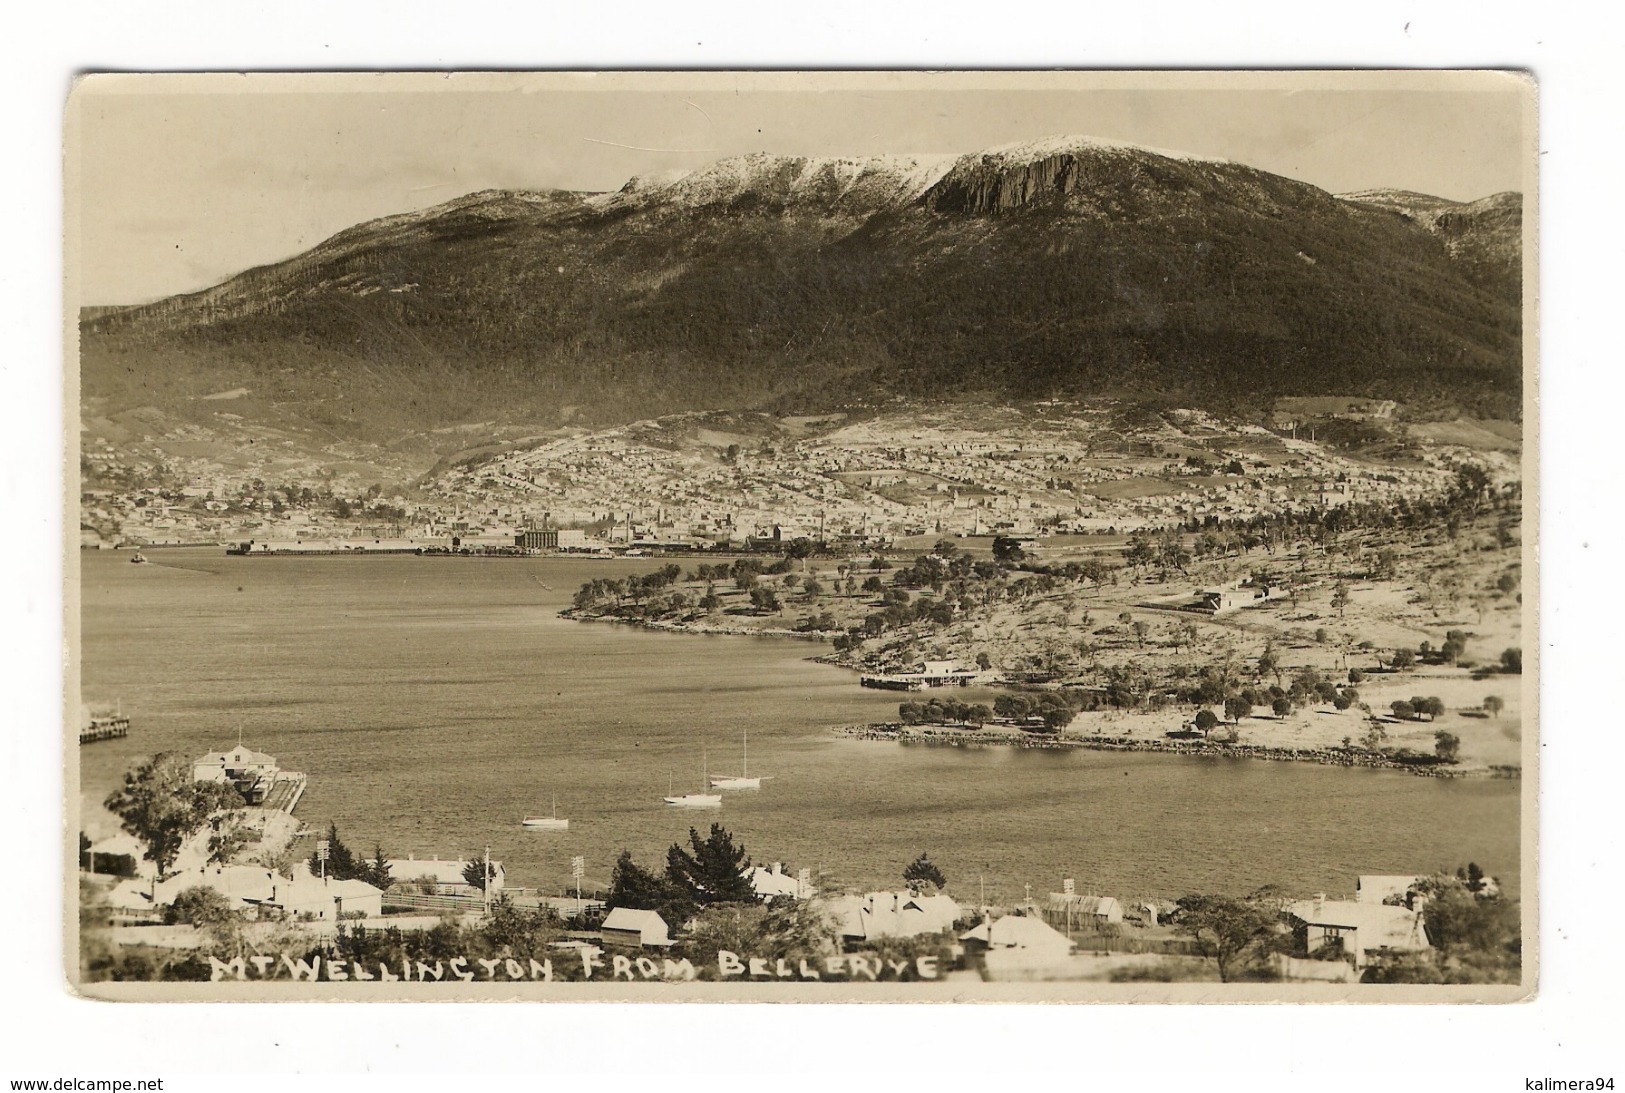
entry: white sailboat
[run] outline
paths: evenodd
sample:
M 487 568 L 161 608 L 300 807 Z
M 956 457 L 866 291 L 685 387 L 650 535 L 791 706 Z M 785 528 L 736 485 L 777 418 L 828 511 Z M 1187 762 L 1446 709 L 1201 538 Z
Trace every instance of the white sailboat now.
M 536 830 L 558 831 L 567 830 L 569 826 L 569 819 L 557 817 L 556 794 L 554 794 L 552 801 L 552 813 L 549 817 L 527 816 L 522 819 L 522 826 L 527 829 Z
M 697 809 L 721 808 L 722 800 L 721 794 L 701 792 L 678 795 L 672 794 L 668 785 L 668 795 L 663 799 L 667 804 L 675 807 Z M 708 780 L 702 769 L 702 788 L 707 784 Z
M 741 774 L 737 776 L 714 776 L 708 779 L 712 788 L 724 790 L 744 790 L 759 789 L 762 781 L 761 777 L 749 777 L 748 772 L 748 730 L 745 730 L 742 745 L 742 761 Z

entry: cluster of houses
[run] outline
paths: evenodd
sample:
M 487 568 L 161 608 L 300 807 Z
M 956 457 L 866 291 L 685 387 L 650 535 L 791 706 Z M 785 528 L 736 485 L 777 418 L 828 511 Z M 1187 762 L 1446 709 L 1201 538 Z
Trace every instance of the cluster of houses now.
M 1211 515 L 1236 518 L 1424 491 L 1438 485 L 1436 468 L 1410 468 L 1382 474 L 1362 469 L 1306 440 L 1284 439 L 1257 427 L 1227 427 L 1247 443 L 1250 432 L 1287 447 L 1284 458 L 1264 462 L 1250 456 L 1248 474 L 1188 484 L 1188 469 L 1153 458 L 1095 455 L 1092 437 L 1103 425 L 1084 410 L 1027 432 L 1016 422 L 1010 435 L 991 440 L 984 429 L 946 424 L 856 422 L 820 436 L 734 444 L 726 457 L 672 439 L 687 427 L 681 417 L 569 437 L 444 474 L 431 488 L 446 498 L 531 511 L 545 507 L 566 524 L 603 526 L 608 543 L 706 548 L 765 537 L 774 525 L 830 540 L 937 534 L 1035 534 L 1045 528 L 1078 532 L 1161 527 Z M 1145 488 L 1121 490 L 1112 485 L 1127 477 L 1154 480 Z M 1217 459 L 1239 454 L 1207 447 Z
M 414 501 L 398 495 L 388 499 L 393 524 L 363 510 L 352 518 L 243 495 L 242 471 L 230 476 L 195 459 L 170 462 L 192 477 L 179 502 L 170 505 L 156 488 L 87 491 L 82 499 L 88 546 L 119 527 L 125 540 L 146 543 L 252 539 L 290 549 L 318 540 L 334 551 L 367 540 L 463 550 L 661 548 L 708 549 L 745 546 L 780 533 L 866 543 L 915 534 L 1037 534 L 1046 529 L 1079 533 L 1158 528 L 1212 516 L 1235 519 L 1299 508 L 1389 499 L 1435 489 L 1448 473 L 1441 466 L 1365 469 L 1305 439 L 1287 438 L 1248 426 L 1192 425 L 1215 460 L 1241 454 L 1254 433 L 1286 448 L 1284 458 L 1262 461 L 1248 454 L 1246 475 L 1203 476 L 1156 457 L 1094 453 L 1094 438 L 1103 425 L 1092 412 L 1074 409 L 1032 430 L 1013 422 L 1008 436 L 942 422 L 854 423 L 819 436 L 757 441 L 709 451 L 683 439 L 681 417 L 571 436 L 484 462 L 450 468 L 426 486 L 433 496 Z M 99 474 L 123 470 L 119 454 L 104 446 L 89 453 Z M 1237 437 L 1238 452 L 1224 450 L 1222 437 Z M 1124 479 L 1141 479 L 1145 484 L 1118 488 Z
M 887 939 L 940 936 L 958 956 L 978 964 L 989 978 L 1063 978 L 1077 967 L 1080 950 L 1098 947 L 1101 939 L 1128 923 L 1155 928 L 1173 905 L 1143 902 L 1128 916 L 1117 898 L 1077 893 L 1069 879 L 1062 892 L 1052 893 L 1042 902 L 1030 900 L 1002 914 L 965 907 L 944 892 L 911 889 L 831 896 L 810 896 L 829 916 L 848 950 L 864 949 Z M 1278 957 L 1279 970 L 1289 979 L 1352 982 L 1380 954 L 1420 952 L 1430 948 L 1422 917 L 1425 898 L 1417 891 L 1418 877 L 1410 875 L 1368 875 L 1359 877 L 1353 900 L 1330 900 L 1324 895 L 1284 903 L 1281 909 L 1303 922 L 1309 959 Z M 610 948 L 667 949 L 677 944 L 670 925 L 656 911 L 614 908 L 603 923 L 603 943 Z

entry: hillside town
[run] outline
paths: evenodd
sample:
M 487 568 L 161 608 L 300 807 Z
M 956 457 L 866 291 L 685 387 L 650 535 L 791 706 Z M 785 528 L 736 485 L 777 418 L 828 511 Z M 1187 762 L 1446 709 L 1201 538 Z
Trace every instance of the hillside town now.
M 420 478 L 390 484 L 314 467 L 267 443 L 264 461 L 224 465 L 218 452 L 229 440 L 195 424 L 178 426 L 141 452 L 87 435 L 82 460 L 81 541 L 88 546 L 255 542 L 262 549 L 402 549 L 511 550 L 527 531 L 558 532 L 547 548 L 567 550 L 724 550 L 803 536 L 860 550 L 919 535 L 1115 534 L 1416 498 L 1439 489 L 1465 459 L 1485 465 L 1498 481 L 1516 477 L 1515 445 L 1492 433 L 1392 425 L 1390 404 L 1277 409 L 1268 426 L 1225 421 L 1192 409 L 1150 414 L 1119 405 L 1053 401 L 1003 410 L 957 407 L 800 417 L 734 413 L 683 414 L 599 431 L 569 430 L 550 439 L 454 457 Z M 1363 437 L 1363 447 L 1341 448 L 1328 438 Z

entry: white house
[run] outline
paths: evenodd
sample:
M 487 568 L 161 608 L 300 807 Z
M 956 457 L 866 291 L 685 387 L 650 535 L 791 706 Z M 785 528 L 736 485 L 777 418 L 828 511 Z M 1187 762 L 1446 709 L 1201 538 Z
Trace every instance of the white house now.
M 778 897 L 787 897 L 795 899 L 808 899 L 815 893 L 811 882 L 801 876 L 784 873 L 782 863 L 774 862 L 770 868 L 755 866 L 747 873 L 747 878 L 759 899 L 766 900 Z
M 252 750 L 239 743 L 236 747 L 227 751 L 208 753 L 194 761 L 193 771 L 195 780 L 225 782 L 235 784 L 275 776 L 279 769 L 275 758 Z
M 1327 945 L 1338 946 L 1357 968 L 1363 968 L 1368 962 L 1371 953 L 1377 950 L 1424 951 L 1429 947 L 1420 911 L 1377 903 L 1349 901 L 1332 901 L 1319 897 L 1290 904 L 1287 910 L 1307 924 L 1307 949 L 1312 953 Z
M 923 895 L 907 891 L 886 891 L 857 896 L 844 896 L 830 901 L 830 908 L 841 928 L 843 936 L 850 940 L 872 940 L 884 937 L 907 937 L 944 931 L 951 928 L 960 915 L 959 905 L 950 897 L 943 894 Z
M 171 904 L 182 892 L 195 887 L 208 887 L 224 895 L 235 909 L 257 918 L 285 918 L 336 921 L 342 915 L 380 916 L 382 890 L 361 880 L 324 879 L 309 872 L 308 863 L 301 861 L 294 866 L 292 880 L 262 866 L 243 865 L 213 866 L 180 872 L 158 885 L 156 904 Z
M 294 869 L 294 879 L 290 882 L 279 876 L 274 876 L 271 896 L 261 904 L 261 915 L 268 910 L 296 919 L 310 918 L 320 921 L 336 921 L 342 916 L 377 917 L 381 915 L 382 890 L 359 879 L 339 880 L 314 876 L 308 871 L 308 863 L 300 862 Z
M 1045 916 L 1051 924 L 1060 924 L 1080 927 L 1119 924 L 1123 921 L 1123 906 L 1115 897 L 1085 895 L 1063 892 L 1049 894 L 1044 910 Z
M 1034 962 L 1050 962 L 1060 960 L 1070 955 L 1072 947 L 1071 940 L 1037 917 L 1029 915 L 1007 915 L 994 920 L 986 920 L 960 936 L 960 940 L 967 943 L 967 949 L 980 948 L 986 951 L 1018 950 L 1022 956 Z
M 434 895 L 467 895 L 476 893 L 480 890 L 466 879 L 465 872 L 471 863 L 466 859 L 418 859 L 411 855 L 406 859 L 389 859 L 387 862 L 394 885 L 409 886 L 418 880 L 435 885 Z M 491 873 L 487 887 L 493 896 L 505 888 L 505 872 L 501 862 L 493 860 L 489 864 Z
M 602 924 L 601 933 L 606 946 L 642 948 L 650 947 L 661 948 L 675 944 L 669 936 L 669 929 L 663 918 L 655 911 L 619 907 L 610 911 Z

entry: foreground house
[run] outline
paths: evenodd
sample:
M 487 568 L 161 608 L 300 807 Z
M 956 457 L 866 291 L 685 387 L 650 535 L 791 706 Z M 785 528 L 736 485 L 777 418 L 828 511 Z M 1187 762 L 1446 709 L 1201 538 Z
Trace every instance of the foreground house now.
M 275 780 L 279 770 L 277 760 L 272 756 L 254 751 L 239 743 L 236 747 L 226 751 L 208 753 L 193 761 L 194 780 L 219 782 L 233 785 L 251 804 L 258 803 L 256 797 L 263 799 L 266 788 Z
M 406 859 L 389 859 L 387 863 L 394 886 L 416 890 L 420 882 L 423 889 L 433 888 L 422 894 L 445 895 L 480 896 L 480 889 L 467 880 L 465 873 L 471 863 L 468 859 L 418 859 L 410 856 Z M 491 876 L 487 887 L 493 897 L 504 890 L 505 872 L 501 862 L 493 860 L 489 864 Z
M 1353 962 L 1356 969 L 1365 967 L 1373 953 L 1379 950 L 1406 951 L 1424 951 L 1430 948 L 1420 911 L 1401 906 L 1390 906 L 1378 902 L 1332 901 L 1318 895 L 1315 899 L 1293 902 L 1286 909 L 1307 925 L 1307 949 L 1312 954 L 1329 946 Z
M 1049 962 L 1062 960 L 1071 954 L 1072 941 L 1036 916 L 1024 915 L 1006 915 L 1000 918 L 986 921 L 960 935 L 960 940 L 965 943 L 967 952 L 993 952 L 1016 951 L 1030 962 Z
M 601 935 L 606 946 L 628 948 L 668 948 L 674 943 L 669 934 L 668 925 L 656 911 L 617 907 L 609 912 L 601 927 Z
M 1064 892 L 1060 893 L 1050 893 L 1044 907 L 1044 916 L 1051 925 L 1058 925 L 1064 928 L 1097 928 L 1108 924 L 1117 925 L 1123 923 L 1124 913 L 1121 903 L 1115 897 L 1086 895 Z
M 815 891 L 811 883 L 803 876 L 784 873 L 782 863 L 774 862 L 770 868 L 755 865 L 745 876 L 759 899 L 766 900 L 783 897 L 801 900 L 811 898 Z
M 381 915 L 382 890 L 361 880 L 340 880 L 312 875 L 304 861 L 294 865 L 291 879 L 258 865 L 213 866 L 177 873 L 157 886 L 157 905 L 171 904 L 182 892 L 195 887 L 209 887 L 226 897 L 234 910 L 246 912 L 252 918 L 336 922 L 342 917 L 376 917 Z
M 950 897 L 940 893 L 924 895 L 908 891 L 885 891 L 838 897 L 830 901 L 829 909 L 840 926 L 842 936 L 849 942 L 863 942 L 888 937 L 907 937 L 941 932 L 951 928 L 961 915 L 959 905 Z

